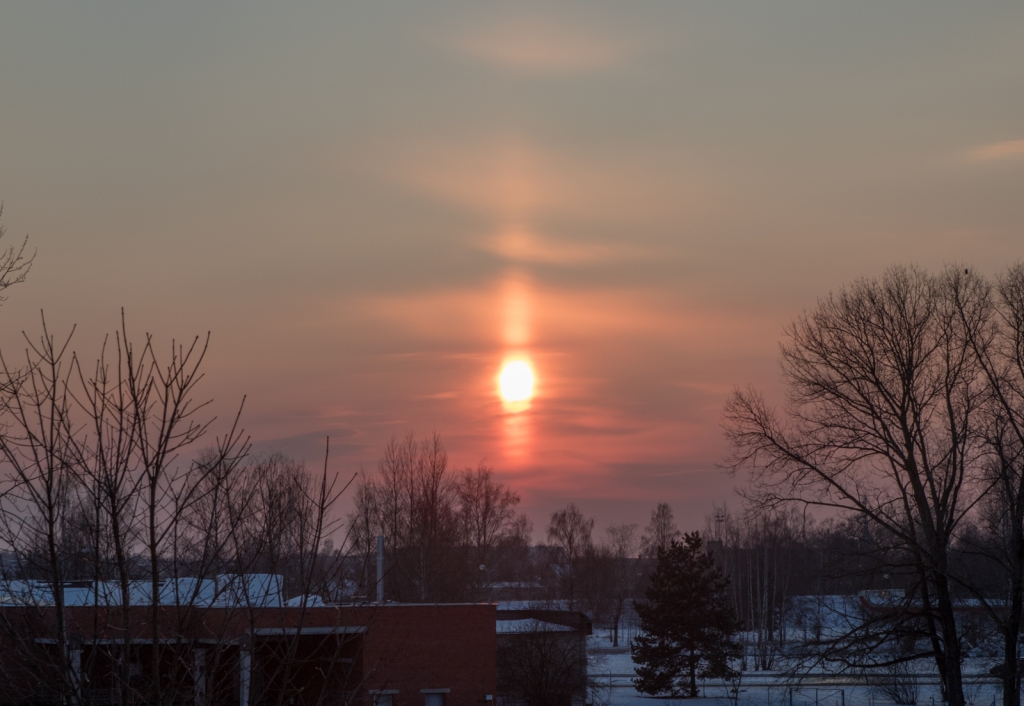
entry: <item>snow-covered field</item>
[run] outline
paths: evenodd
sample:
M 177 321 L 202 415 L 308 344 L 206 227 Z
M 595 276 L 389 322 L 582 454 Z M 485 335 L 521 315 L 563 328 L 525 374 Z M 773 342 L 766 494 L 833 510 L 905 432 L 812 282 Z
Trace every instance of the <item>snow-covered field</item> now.
M 678 704 L 713 706 L 896 706 L 876 687 L 868 687 L 854 678 L 824 673 L 807 675 L 798 688 L 785 683 L 779 672 L 746 671 L 739 681 L 738 694 L 729 692 L 733 686 L 717 681 L 701 685 L 702 698 L 691 700 L 650 697 L 636 692 L 631 680 L 635 672 L 624 634 L 620 636 L 620 648 L 612 647 L 610 629 L 596 627 L 588 640 L 589 673 L 601 686 L 593 696 L 595 706 Z M 788 615 L 787 626 L 792 639 L 813 637 L 815 633 L 826 638 L 844 634 L 860 623 L 862 605 L 858 596 L 795 596 Z M 1001 659 L 1001 645 L 990 636 L 969 649 L 963 667 L 965 680 L 964 695 L 969 706 L 1001 706 L 1001 685 L 988 672 Z M 917 706 L 940 706 L 940 696 L 934 664 L 928 660 L 917 660 L 912 667 L 917 683 Z M 887 596 L 875 595 L 873 600 L 884 601 Z M 626 629 L 632 634 L 636 628 L 635 622 Z
M 605 635 L 595 635 L 588 640 L 589 673 L 599 688 L 593 695 L 595 705 L 622 706 L 656 706 L 674 704 L 700 706 L 893 706 L 893 702 L 878 693 L 877 689 L 857 684 L 851 679 L 823 674 L 812 675 L 790 693 L 790 687 L 782 684 L 780 674 L 773 672 L 745 672 L 740 680 L 738 699 L 729 692 L 730 687 L 718 682 L 710 682 L 701 685 L 702 699 L 678 699 L 651 697 L 636 692 L 631 680 L 636 673 L 628 648 L 612 648 Z M 965 667 L 966 684 L 965 694 L 971 706 L 1001 706 L 1001 691 L 999 685 L 982 670 L 983 665 L 967 663 Z M 919 675 L 918 706 L 936 706 L 940 703 L 939 692 L 934 673 Z

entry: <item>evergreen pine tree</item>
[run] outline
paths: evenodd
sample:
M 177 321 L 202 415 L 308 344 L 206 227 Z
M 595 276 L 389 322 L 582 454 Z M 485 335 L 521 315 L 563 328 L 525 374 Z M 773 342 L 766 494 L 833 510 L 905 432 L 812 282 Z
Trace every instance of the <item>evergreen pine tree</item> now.
M 733 639 L 739 625 L 727 597 L 728 580 L 714 562 L 711 552 L 705 548 L 699 532 L 685 533 L 681 541 L 673 540 L 668 548 L 657 551 L 657 565 L 646 592 L 646 600 L 637 603 L 636 610 L 640 618 L 642 634 L 633 641 L 632 654 L 638 676 L 633 680 L 637 689 L 645 693 L 697 697 L 697 678 L 729 678 L 737 674 L 729 665 L 729 659 L 740 656 L 741 646 Z

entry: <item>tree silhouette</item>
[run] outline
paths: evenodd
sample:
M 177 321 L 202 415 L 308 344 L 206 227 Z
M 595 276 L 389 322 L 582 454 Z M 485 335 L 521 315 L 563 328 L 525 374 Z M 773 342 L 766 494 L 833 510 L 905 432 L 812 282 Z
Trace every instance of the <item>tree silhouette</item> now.
M 13 245 L 0 249 L 0 302 L 5 301 L 7 297 L 4 291 L 9 287 L 24 282 L 35 258 L 35 252 L 30 255 L 25 254 L 28 240 L 27 235 L 20 245 Z M 5 237 L 6 229 L 0 224 L 0 242 Z M 4 204 L 0 203 L 0 217 L 2 217 Z
M 680 538 L 680 533 L 675 524 L 672 510 L 668 503 L 659 503 L 651 515 L 651 521 L 645 529 L 641 538 L 641 552 L 644 557 L 655 558 L 659 549 L 668 549 L 672 541 Z
M 728 580 L 716 565 L 699 532 L 685 533 L 680 541 L 672 540 L 668 548 L 657 551 L 657 565 L 646 592 L 646 600 L 637 603 L 636 610 L 640 618 L 642 634 L 633 641 L 632 653 L 638 675 L 633 681 L 639 691 L 650 694 L 668 693 L 674 696 L 697 697 L 697 678 L 729 678 L 735 674 L 728 660 L 739 656 L 740 646 L 732 637 L 740 627 L 727 597 Z
M 577 592 L 581 568 L 585 560 L 593 551 L 592 531 L 594 526 L 594 519 L 585 517 L 576 505 L 571 502 L 565 508 L 552 514 L 547 534 L 549 542 L 563 551 L 565 572 L 563 576 L 563 592 L 568 601 L 568 607 L 571 611 L 576 608 Z

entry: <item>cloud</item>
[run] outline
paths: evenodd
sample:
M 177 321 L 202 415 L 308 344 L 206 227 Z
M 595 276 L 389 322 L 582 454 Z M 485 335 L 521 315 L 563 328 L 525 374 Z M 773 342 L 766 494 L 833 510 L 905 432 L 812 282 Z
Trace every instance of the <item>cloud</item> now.
M 972 150 L 968 153 L 971 158 L 976 161 L 992 161 L 1019 158 L 1024 158 L 1024 139 L 1020 139 L 1001 142 L 983 146 Z
M 330 428 L 291 436 L 263 439 L 255 439 L 252 443 L 252 451 L 256 454 L 280 453 L 294 460 L 323 464 L 326 447 L 326 439 L 330 437 L 330 455 L 335 462 L 365 454 L 368 448 L 367 443 L 354 441 L 339 442 L 339 438 L 355 436 L 351 430 Z
M 344 307 L 353 306 L 370 321 L 397 327 L 423 344 L 445 344 L 483 350 L 502 345 L 506 301 L 511 295 L 525 298 L 530 333 L 527 342 L 540 340 L 555 348 L 577 345 L 589 346 L 605 337 L 614 341 L 628 341 L 634 346 L 640 336 L 678 340 L 687 348 L 712 349 L 728 348 L 749 337 L 768 334 L 771 330 L 768 324 L 758 325 L 753 317 L 726 314 L 679 302 L 669 293 L 656 288 L 603 288 L 565 289 L 524 278 L 516 278 L 511 282 L 497 282 L 486 286 L 454 287 L 401 294 L 365 297 L 355 301 L 348 298 L 334 305 Z M 329 309 L 316 314 L 322 319 L 336 316 Z
M 520 19 L 469 29 L 447 41 L 447 48 L 458 55 L 513 72 L 546 75 L 569 75 L 593 72 L 620 64 L 630 56 L 633 50 L 631 43 L 606 33 L 573 25 L 534 18 L 526 20 Z
M 636 226 L 643 223 L 664 223 L 664 219 L 686 214 L 688 222 L 718 210 L 720 199 L 713 175 L 695 173 L 682 159 L 670 154 L 645 154 L 636 150 L 629 153 L 573 153 L 532 143 L 526 140 L 508 137 L 444 143 L 423 143 L 406 146 L 370 167 L 380 175 L 421 193 L 492 219 L 502 228 L 512 224 L 530 224 L 545 218 L 566 219 L 581 223 Z
M 444 392 L 415 396 L 415 399 L 428 400 L 446 400 L 459 398 L 459 393 L 455 391 L 446 391 Z
M 556 265 L 580 265 L 642 259 L 648 258 L 652 254 L 645 248 L 630 243 L 613 243 L 571 242 L 551 239 L 524 228 L 512 227 L 485 241 L 482 245 L 483 249 L 515 262 Z

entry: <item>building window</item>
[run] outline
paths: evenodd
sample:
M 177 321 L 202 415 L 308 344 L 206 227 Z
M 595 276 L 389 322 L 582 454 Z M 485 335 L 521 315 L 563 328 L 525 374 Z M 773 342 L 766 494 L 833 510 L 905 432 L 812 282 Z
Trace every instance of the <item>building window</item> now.
M 451 691 L 447 688 L 430 688 L 428 689 L 421 689 L 421 692 L 424 696 L 424 706 L 445 706 L 446 699 L 445 695 Z
M 372 702 L 374 706 L 393 706 L 394 696 L 395 694 L 399 693 L 398 690 L 372 690 L 370 693 L 372 697 Z

